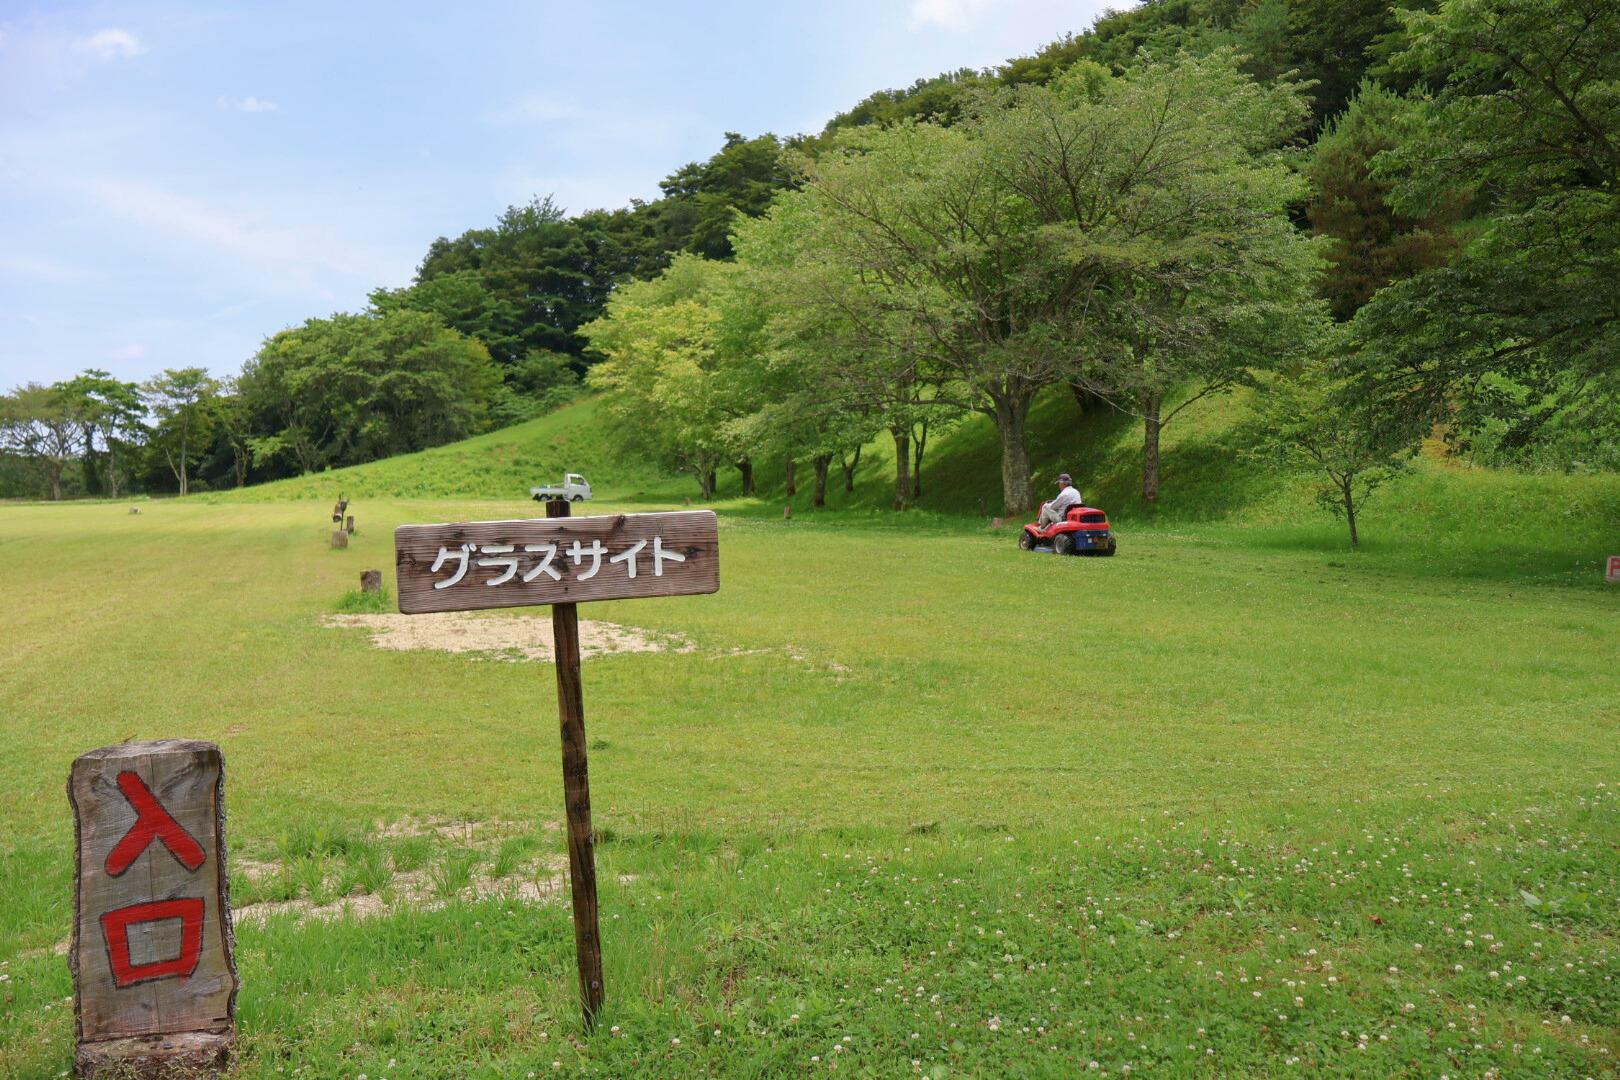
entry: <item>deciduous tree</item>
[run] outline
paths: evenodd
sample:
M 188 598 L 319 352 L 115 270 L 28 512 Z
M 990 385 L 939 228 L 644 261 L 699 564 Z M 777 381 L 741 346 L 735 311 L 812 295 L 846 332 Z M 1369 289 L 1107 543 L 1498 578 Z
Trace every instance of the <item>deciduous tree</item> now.
M 142 394 L 155 421 L 149 445 L 162 455 L 178 484 L 179 495 L 189 494 L 192 465 L 207 451 L 217 421 L 216 408 L 221 384 L 202 367 L 189 367 L 180 369 L 170 369 L 142 384 Z

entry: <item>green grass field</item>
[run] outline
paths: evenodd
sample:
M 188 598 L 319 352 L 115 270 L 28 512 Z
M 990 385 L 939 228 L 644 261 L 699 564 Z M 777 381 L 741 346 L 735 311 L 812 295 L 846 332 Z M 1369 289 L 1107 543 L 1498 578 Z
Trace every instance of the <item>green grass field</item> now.
M 6 611 L 0 703 L 8 753 L 0 757 L 0 1074 L 54 1077 L 72 1058 L 71 980 L 56 947 L 69 931 L 72 829 L 62 784 L 76 753 L 125 738 L 211 738 L 225 748 L 236 902 L 385 898 L 391 915 L 317 922 L 291 912 L 239 927 L 241 1076 L 782 1075 L 1065 1076 L 1088 1070 L 1176 1075 L 1614 1075 L 1620 1046 L 1620 637 L 1615 604 L 1575 543 L 1497 543 L 1481 533 L 1347 556 L 1329 526 L 1126 528 L 1114 561 L 1028 556 L 977 520 L 846 512 L 786 522 L 740 503 L 722 515 L 723 586 L 716 596 L 602 604 L 585 615 L 688 638 L 697 649 L 589 659 L 585 672 L 609 1001 L 595 1035 L 580 1030 L 566 901 L 477 894 L 471 880 L 542 872 L 562 851 L 555 695 L 549 666 L 438 652 L 383 652 L 360 630 L 323 627 L 365 566 L 389 566 L 394 523 L 529 514 L 532 503 L 356 500 L 361 530 L 347 552 L 325 547 L 327 501 L 190 501 L 149 502 L 139 517 L 110 504 L 0 508 Z M 426 899 L 397 903 L 399 874 L 426 876 Z

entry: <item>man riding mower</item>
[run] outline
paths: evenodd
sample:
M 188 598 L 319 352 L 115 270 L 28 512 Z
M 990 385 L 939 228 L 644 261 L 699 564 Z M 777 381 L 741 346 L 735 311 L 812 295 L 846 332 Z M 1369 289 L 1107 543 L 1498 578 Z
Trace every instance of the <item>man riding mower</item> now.
M 1018 542 L 1022 549 L 1068 555 L 1085 554 L 1111 556 L 1117 551 L 1117 543 L 1105 513 L 1100 510 L 1085 506 L 1080 492 L 1073 485 L 1071 477 L 1065 473 L 1058 477 L 1059 493 L 1043 506 L 1036 522 L 1023 526 Z

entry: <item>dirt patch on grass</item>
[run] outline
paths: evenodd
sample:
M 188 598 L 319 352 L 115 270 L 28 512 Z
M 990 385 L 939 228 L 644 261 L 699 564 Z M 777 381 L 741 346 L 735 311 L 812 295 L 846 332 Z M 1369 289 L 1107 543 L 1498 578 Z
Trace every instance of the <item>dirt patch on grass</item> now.
M 386 614 L 336 614 L 325 617 L 325 626 L 366 629 L 371 633 L 372 643 L 377 648 L 405 651 L 428 650 L 480 654 L 499 660 L 552 662 L 552 625 L 549 617 L 511 617 L 452 612 L 420 615 Z M 582 659 L 618 653 L 672 652 L 691 653 L 696 645 L 678 634 L 661 634 L 608 622 L 582 620 L 579 625 Z
M 502 898 L 526 904 L 554 902 L 562 893 L 567 866 L 566 856 L 553 856 L 533 862 L 517 872 L 501 877 L 474 875 L 451 895 L 446 895 L 440 882 L 436 882 L 430 872 L 421 869 L 393 874 L 387 887 L 379 892 L 340 897 L 321 904 L 307 898 L 258 902 L 234 910 L 234 922 L 263 926 L 273 916 L 292 913 L 304 920 L 328 921 L 345 917 L 364 919 L 385 915 L 405 907 L 426 910 L 441 908 L 453 899 L 472 900 Z
M 495 845 L 510 836 L 528 831 L 530 827 L 519 822 L 500 819 L 482 820 L 451 820 L 432 817 L 416 817 L 408 815 L 392 821 L 377 820 L 376 835 L 380 838 L 391 840 L 424 837 L 452 841 L 464 847 L 485 848 Z M 541 827 L 553 832 L 560 827 L 555 821 L 541 822 Z

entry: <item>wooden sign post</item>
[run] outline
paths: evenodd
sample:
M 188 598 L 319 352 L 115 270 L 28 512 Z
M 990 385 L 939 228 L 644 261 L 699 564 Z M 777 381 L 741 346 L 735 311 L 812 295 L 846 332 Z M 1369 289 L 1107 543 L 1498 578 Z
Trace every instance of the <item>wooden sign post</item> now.
M 551 604 L 573 912 L 579 981 L 585 1024 L 590 1027 L 603 1000 L 603 987 L 576 604 L 585 601 L 713 593 L 719 588 L 718 521 L 711 510 L 570 518 L 569 502 L 548 501 L 546 519 L 401 526 L 396 530 L 396 565 L 400 611 L 405 614 Z
M 164 740 L 103 747 L 79 757 L 72 765 L 67 792 L 75 813 L 76 841 L 75 917 L 70 959 L 74 980 L 77 1039 L 76 1072 L 79 1076 L 138 1077 L 183 1076 L 223 1067 L 234 1037 L 234 1005 L 237 990 L 225 855 L 222 755 L 215 744 L 195 741 Z

